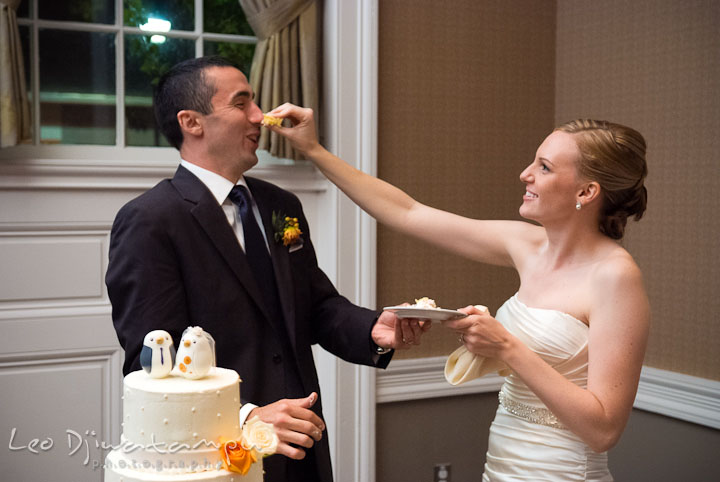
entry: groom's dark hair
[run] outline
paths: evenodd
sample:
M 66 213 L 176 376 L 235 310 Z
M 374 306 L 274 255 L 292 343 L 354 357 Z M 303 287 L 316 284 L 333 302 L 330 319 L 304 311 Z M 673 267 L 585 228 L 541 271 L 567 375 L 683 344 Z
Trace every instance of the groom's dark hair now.
M 203 114 L 208 114 L 212 112 L 211 100 L 216 91 L 216 87 L 213 82 L 208 81 L 205 71 L 211 67 L 237 67 L 225 58 L 218 56 L 207 56 L 183 61 L 175 65 L 161 77 L 154 91 L 153 102 L 156 121 L 160 131 L 175 148 L 180 150 L 183 140 L 183 135 L 177 120 L 177 113 L 182 110 L 194 110 Z

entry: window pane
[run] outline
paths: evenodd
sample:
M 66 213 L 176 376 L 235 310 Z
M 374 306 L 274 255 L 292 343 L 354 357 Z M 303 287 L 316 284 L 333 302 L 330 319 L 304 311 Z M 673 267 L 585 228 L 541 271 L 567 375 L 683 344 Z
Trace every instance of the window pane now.
M 84 144 L 115 144 L 116 102 L 115 75 L 115 34 L 50 30 L 39 30 L 40 72 L 40 131 L 40 138 L 42 143 Z
M 162 75 L 174 65 L 183 60 L 194 57 L 195 50 L 194 41 L 186 39 L 175 39 L 165 37 L 162 43 L 153 43 L 150 36 L 140 35 L 125 35 L 125 88 L 126 144 L 130 146 L 170 146 L 163 135 L 157 130 L 152 105 L 152 98 L 153 88 L 157 83 Z
M 249 78 L 253 56 L 256 44 L 247 44 L 223 42 L 214 42 L 205 40 L 204 45 L 204 55 L 219 55 L 226 58 L 239 67 L 242 72 Z
M 255 35 L 248 23 L 242 9 L 239 4 L 238 0 L 203 0 L 204 9 L 203 14 L 204 28 L 204 32 L 231 34 L 253 36 Z
M 124 0 L 124 24 L 127 26 L 140 27 L 148 23 L 148 19 L 158 19 L 170 22 L 168 29 L 181 30 L 194 30 L 194 0 Z M 161 28 L 153 28 L 153 30 L 161 30 Z
M 112 24 L 115 20 L 114 11 L 114 2 L 106 0 L 74 0 L 70 1 L 44 0 L 38 0 L 39 18 L 44 19 L 63 21 L 71 21 Z M 29 0 L 25 2 L 29 4 Z
M 20 18 L 27 18 L 29 17 L 30 1 L 28 0 L 24 0 L 26 1 L 21 1 L 21 2 L 17 9 L 17 16 Z

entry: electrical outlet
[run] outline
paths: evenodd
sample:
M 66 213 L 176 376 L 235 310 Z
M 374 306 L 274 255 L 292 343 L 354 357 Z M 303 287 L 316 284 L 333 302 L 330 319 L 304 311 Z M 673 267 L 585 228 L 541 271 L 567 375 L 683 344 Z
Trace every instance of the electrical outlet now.
M 451 463 L 441 463 L 435 465 L 434 470 L 434 482 L 451 482 Z

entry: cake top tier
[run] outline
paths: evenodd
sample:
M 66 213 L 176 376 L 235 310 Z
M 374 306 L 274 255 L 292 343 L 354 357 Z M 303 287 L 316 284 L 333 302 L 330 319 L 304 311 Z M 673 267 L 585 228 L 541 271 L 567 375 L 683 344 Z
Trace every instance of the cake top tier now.
M 175 368 L 167 378 L 152 378 L 146 371 L 142 370 L 135 371 L 127 375 L 124 382 L 126 387 L 153 393 L 187 393 L 190 386 L 193 392 L 201 392 L 209 390 L 217 390 L 234 384 L 238 384 L 240 380 L 236 371 L 218 367 L 212 367 L 209 373 L 203 378 L 195 380 L 189 380 L 179 375 Z

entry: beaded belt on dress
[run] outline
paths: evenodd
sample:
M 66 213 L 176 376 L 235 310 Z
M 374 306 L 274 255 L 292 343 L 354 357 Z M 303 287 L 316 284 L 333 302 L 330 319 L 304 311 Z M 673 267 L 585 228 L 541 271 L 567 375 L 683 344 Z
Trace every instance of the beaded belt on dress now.
M 498 395 L 500 404 L 506 411 L 527 421 L 538 424 L 560 429 L 568 429 L 559 422 L 557 418 L 549 409 L 540 407 L 535 407 L 515 401 L 510 398 L 501 390 Z

